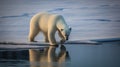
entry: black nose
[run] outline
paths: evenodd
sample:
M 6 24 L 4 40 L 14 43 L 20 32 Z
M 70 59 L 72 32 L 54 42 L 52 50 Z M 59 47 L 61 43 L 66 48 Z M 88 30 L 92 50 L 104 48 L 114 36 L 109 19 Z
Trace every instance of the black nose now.
M 68 37 L 65 39 L 68 40 Z
M 66 35 L 66 39 L 67 41 L 69 36 L 67 35 Z

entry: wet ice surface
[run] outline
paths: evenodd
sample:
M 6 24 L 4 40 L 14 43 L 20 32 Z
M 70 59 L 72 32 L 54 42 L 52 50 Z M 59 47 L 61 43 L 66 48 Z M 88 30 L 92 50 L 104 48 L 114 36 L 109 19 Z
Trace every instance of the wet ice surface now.
M 63 45 L 58 47 L 50 46 L 46 46 L 40 47 L 36 49 L 37 48 L 27 49 L 12 49 L 4 50 L 0 50 L 0 65 L 3 67 L 20 67 L 18 66 L 27 67 L 25 66 L 30 67 L 47 67 L 47 66 L 52 67 L 118 67 L 120 66 L 119 61 L 120 63 L 120 41 L 116 41 L 118 42 L 108 42 L 97 45 L 86 44 L 82 44 L 74 45 L 76 44 L 70 45 Z
M 3 42 L 27 42 L 28 35 L 29 31 L 29 22 L 32 16 L 37 13 L 40 12 L 47 12 L 55 14 L 59 14 L 63 16 L 65 19 L 68 25 L 70 25 L 72 28 L 72 32 L 70 36 L 70 40 L 90 40 L 95 39 L 114 38 L 120 38 L 120 3 L 119 5 L 120 1 L 118 0 L 67 0 L 69 1 L 61 0 L 38 0 L 34 1 L 30 0 L 29 1 L 27 0 L 21 1 L 23 0 L 1 0 L 0 3 L 0 41 Z M 106 43 L 103 45 L 80 45 L 82 44 L 74 45 L 65 45 L 66 48 L 69 53 L 70 57 L 70 61 L 68 61 L 62 64 L 68 65 L 66 66 L 68 67 L 115 67 L 120 67 L 119 63 L 117 62 L 120 62 L 119 53 L 120 55 L 119 48 L 120 50 L 119 44 L 120 42 L 115 42 L 113 43 Z M 28 49 L 24 49 L 26 50 L 11 50 L 13 51 L 0 50 L 0 66 L 6 67 L 8 66 L 9 67 L 14 66 L 12 67 L 21 66 L 30 66 L 29 59 L 29 54 Z M 44 38 L 41 33 L 36 38 L 36 40 L 41 41 L 44 39 Z M 60 48 L 56 48 L 57 50 Z M 58 37 L 55 38 L 58 39 Z M 117 45 L 114 44 L 117 43 Z M 15 55 L 15 57 L 12 56 Z

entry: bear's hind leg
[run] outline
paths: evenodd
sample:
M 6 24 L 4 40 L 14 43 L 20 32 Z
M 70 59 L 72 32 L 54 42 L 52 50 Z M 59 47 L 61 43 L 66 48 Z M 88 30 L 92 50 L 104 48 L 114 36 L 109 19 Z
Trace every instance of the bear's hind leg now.
M 36 42 L 38 41 L 34 41 L 35 36 L 39 33 L 40 30 L 35 28 L 31 29 L 30 30 L 29 37 L 29 41 L 32 42 Z
M 48 43 L 49 42 L 48 38 L 48 34 L 47 33 L 43 33 L 45 38 L 45 42 Z

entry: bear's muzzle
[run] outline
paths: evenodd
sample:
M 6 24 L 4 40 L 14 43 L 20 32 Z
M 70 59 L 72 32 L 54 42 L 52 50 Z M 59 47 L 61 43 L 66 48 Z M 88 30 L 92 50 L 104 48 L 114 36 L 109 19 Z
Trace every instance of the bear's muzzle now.
M 66 34 L 66 40 L 70 39 L 69 38 L 68 34 L 67 36 Z

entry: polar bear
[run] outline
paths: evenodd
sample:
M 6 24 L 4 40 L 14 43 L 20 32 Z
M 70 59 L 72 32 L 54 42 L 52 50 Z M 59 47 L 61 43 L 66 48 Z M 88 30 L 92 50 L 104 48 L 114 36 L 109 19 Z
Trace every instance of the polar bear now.
M 68 26 L 65 21 L 63 17 L 63 16 L 55 14 L 43 13 L 39 13 L 35 15 L 31 18 L 30 23 L 29 39 L 30 42 L 34 42 L 34 39 L 36 35 L 40 32 L 42 32 L 43 33 L 45 38 L 45 42 L 49 42 L 51 46 L 52 45 L 57 45 L 56 39 L 55 38 L 55 34 L 57 30 L 58 32 L 58 34 L 61 39 L 62 44 L 63 43 L 70 38 L 69 37 L 71 31 L 71 27 Z

